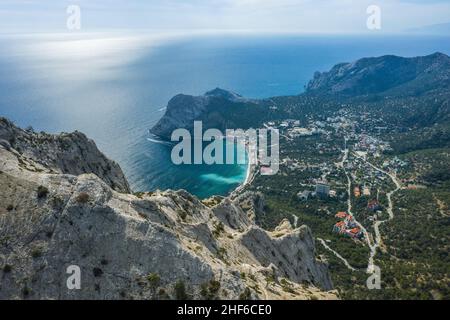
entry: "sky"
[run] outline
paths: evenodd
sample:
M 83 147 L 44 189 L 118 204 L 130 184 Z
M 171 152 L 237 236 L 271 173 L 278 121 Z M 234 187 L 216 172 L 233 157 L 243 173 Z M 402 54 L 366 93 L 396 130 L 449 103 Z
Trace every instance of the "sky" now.
M 450 23 L 450 0 L 69 0 L 0 0 L 0 33 L 39 31 L 67 32 L 66 22 L 68 17 L 66 10 L 69 5 L 78 5 L 81 10 L 81 31 L 90 31 L 124 29 L 200 30 L 237 30 L 314 33 L 352 33 L 367 32 L 366 22 L 368 17 L 366 10 L 371 5 L 377 5 L 381 10 L 381 29 L 377 32 L 398 32 L 430 25 Z

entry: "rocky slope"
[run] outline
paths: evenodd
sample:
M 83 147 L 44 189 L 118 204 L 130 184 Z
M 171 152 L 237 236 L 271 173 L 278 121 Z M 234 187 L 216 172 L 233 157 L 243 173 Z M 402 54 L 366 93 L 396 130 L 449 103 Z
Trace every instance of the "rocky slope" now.
M 321 73 L 317 72 L 307 86 L 307 92 L 311 93 L 328 94 L 337 94 L 353 96 L 382 93 L 388 94 L 393 93 L 400 93 L 404 95 L 412 93 L 420 93 L 432 89 L 437 89 L 448 86 L 450 82 L 450 57 L 441 53 L 437 53 L 426 56 L 407 58 L 390 55 L 373 58 L 363 58 L 351 63 L 343 63 L 335 65 L 330 71 Z
M 32 167 L 26 167 L 25 162 L 20 164 L 24 168 L 32 171 L 52 173 L 59 173 L 77 175 L 85 173 L 93 173 L 104 181 L 113 189 L 120 192 L 131 192 L 128 183 L 121 169 L 118 164 L 106 158 L 97 148 L 94 142 L 88 139 L 84 134 L 79 132 L 65 133 L 58 135 L 53 135 L 22 130 L 16 127 L 5 118 L 0 118 L 0 144 L 8 150 L 14 149 L 21 154 L 24 159 L 31 159 L 34 163 Z
M 294 230 L 286 220 L 273 232 L 263 230 L 254 224 L 254 218 L 265 208 L 261 195 L 249 193 L 208 206 L 184 191 L 171 191 L 131 195 L 119 166 L 107 159 L 96 149 L 95 144 L 80 133 L 53 135 L 23 131 L 4 119 L 0 123 L 0 280 L 0 299 L 164 299 L 168 298 L 225 299 L 250 298 L 269 299 L 336 299 L 335 292 L 325 292 L 332 288 L 326 264 L 315 257 L 315 244 L 309 228 L 304 226 Z M 81 289 L 68 290 L 66 283 L 69 276 L 66 272 L 69 265 L 79 266 L 81 270 Z

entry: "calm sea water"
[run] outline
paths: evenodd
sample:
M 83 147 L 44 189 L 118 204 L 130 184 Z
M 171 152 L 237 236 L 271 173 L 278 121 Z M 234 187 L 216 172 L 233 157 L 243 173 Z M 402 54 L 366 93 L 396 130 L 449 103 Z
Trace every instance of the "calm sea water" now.
M 408 56 L 424 55 L 439 51 L 450 54 L 450 38 L 401 36 L 384 37 L 308 36 L 241 36 L 219 35 L 183 37 L 121 36 L 90 35 L 76 36 L 55 35 L 11 36 L 2 35 L 0 39 L 0 115 L 7 117 L 24 127 L 31 125 L 36 130 L 55 132 L 80 130 L 96 141 L 100 149 L 121 165 L 135 192 L 169 188 L 176 189 L 183 188 L 201 197 L 227 193 L 245 179 L 246 165 L 176 166 L 170 162 L 170 147 L 149 141 L 148 130 L 163 114 L 168 100 L 177 93 L 201 94 L 216 87 L 228 89 L 253 98 L 299 94 L 315 71 L 325 71 L 337 63 L 351 61 L 362 57 L 389 54 Z

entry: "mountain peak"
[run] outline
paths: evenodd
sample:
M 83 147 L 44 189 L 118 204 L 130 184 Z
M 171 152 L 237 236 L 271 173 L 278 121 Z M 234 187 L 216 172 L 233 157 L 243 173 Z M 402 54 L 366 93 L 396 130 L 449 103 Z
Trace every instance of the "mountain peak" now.
M 432 54 L 428 56 L 428 57 L 436 59 L 437 58 L 446 59 L 450 60 L 450 57 L 447 55 L 441 52 L 436 52 Z
M 210 97 L 220 97 L 229 100 L 234 101 L 241 100 L 243 97 L 240 95 L 231 91 L 230 91 L 223 89 L 216 87 L 218 88 L 216 88 L 205 93 L 205 96 Z

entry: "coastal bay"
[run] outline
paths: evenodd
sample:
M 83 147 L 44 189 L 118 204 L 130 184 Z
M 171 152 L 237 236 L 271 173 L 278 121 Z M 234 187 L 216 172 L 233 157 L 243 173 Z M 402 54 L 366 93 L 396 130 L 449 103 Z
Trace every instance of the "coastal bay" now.
M 147 38 L 133 37 L 132 41 L 123 36 L 119 39 L 110 36 L 103 38 L 99 35 L 84 42 L 58 39 L 56 35 L 49 35 L 44 39 L 12 36 L 0 38 L 0 114 L 9 118 L 22 127 L 32 126 L 35 131 L 59 132 L 82 131 L 95 140 L 100 150 L 120 164 L 129 180 L 133 191 L 152 191 L 158 189 L 185 189 L 201 198 L 228 194 L 250 178 L 247 165 L 173 165 L 170 160 L 170 146 L 153 142 L 147 131 L 163 116 L 168 100 L 180 93 L 201 95 L 217 86 L 236 92 L 247 98 L 267 98 L 274 96 L 299 94 L 315 71 L 324 71 L 340 61 L 351 61 L 362 56 L 393 54 L 408 56 L 426 54 L 438 50 L 445 53 L 450 53 L 450 42 L 440 37 L 359 37 L 356 41 L 354 36 L 310 36 L 300 35 L 272 36 L 250 35 L 245 37 L 223 36 L 182 37 L 153 43 Z M 84 57 L 91 59 L 86 49 L 87 44 L 101 48 L 96 64 L 84 63 Z

